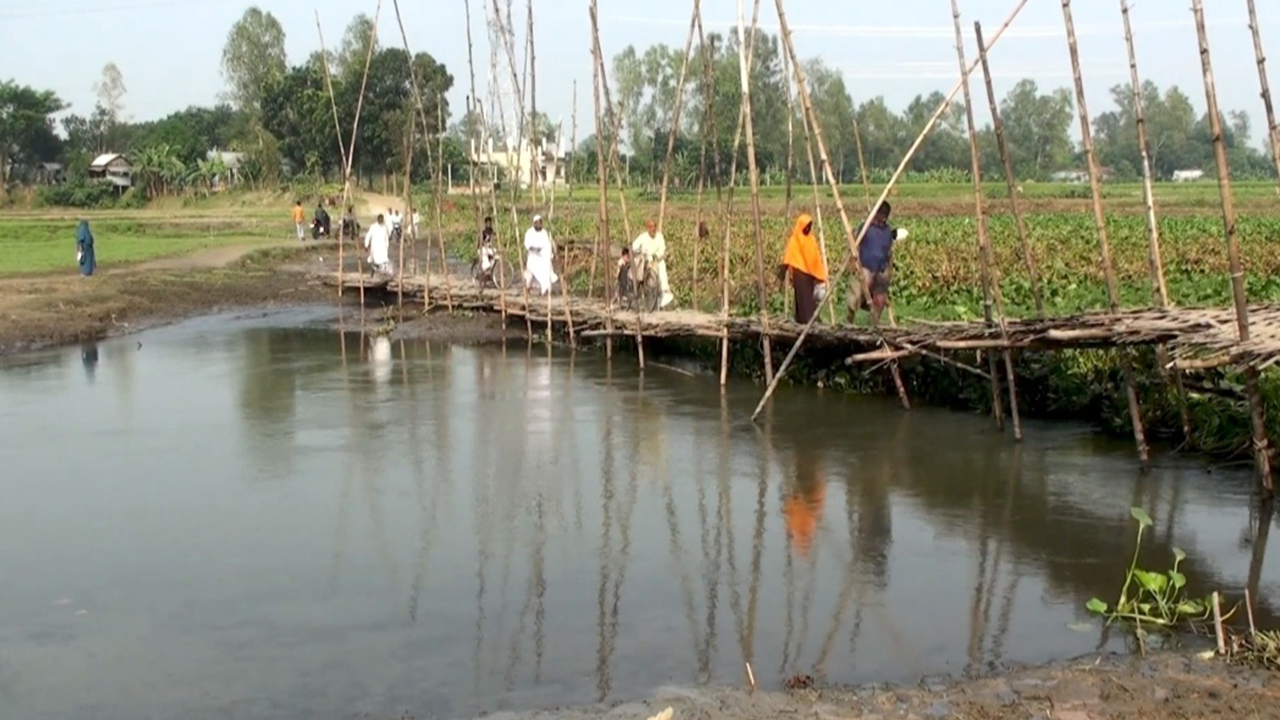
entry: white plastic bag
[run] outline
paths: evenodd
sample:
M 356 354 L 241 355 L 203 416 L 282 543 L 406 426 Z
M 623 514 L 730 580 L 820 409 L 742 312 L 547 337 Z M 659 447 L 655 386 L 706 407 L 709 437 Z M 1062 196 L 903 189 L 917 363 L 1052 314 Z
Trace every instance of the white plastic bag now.
M 814 290 L 815 302 L 822 303 L 827 293 L 828 288 L 827 283 L 817 283 Z

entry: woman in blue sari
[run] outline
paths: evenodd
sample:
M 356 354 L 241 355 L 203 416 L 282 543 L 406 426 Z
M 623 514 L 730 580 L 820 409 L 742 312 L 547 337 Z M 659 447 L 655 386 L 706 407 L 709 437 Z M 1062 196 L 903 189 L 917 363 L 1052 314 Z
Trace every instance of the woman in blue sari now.
M 87 221 L 81 219 L 77 231 L 77 258 L 81 274 L 86 277 L 93 275 L 96 268 L 96 260 L 94 248 L 94 240 Z

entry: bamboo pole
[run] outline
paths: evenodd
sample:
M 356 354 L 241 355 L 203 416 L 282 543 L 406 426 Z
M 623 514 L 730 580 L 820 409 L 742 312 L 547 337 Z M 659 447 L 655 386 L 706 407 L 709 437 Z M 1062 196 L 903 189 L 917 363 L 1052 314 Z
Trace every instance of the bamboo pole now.
M 822 205 L 819 193 L 820 181 L 814 154 L 812 134 L 807 115 L 801 113 L 802 126 L 805 137 L 806 150 L 814 205 L 814 213 L 820 250 L 823 258 L 823 265 L 830 279 L 831 267 L 825 239 L 825 233 L 822 212 Z M 833 324 L 836 322 L 834 306 L 828 304 L 828 321 Z M 788 77 L 787 81 L 789 86 L 791 81 Z M 830 284 L 826 290 L 831 291 Z
M 871 186 L 865 159 L 862 140 L 855 109 L 852 122 L 856 153 L 859 169 L 859 174 L 860 182 L 863 188 L 866 211 L 870 212 L 872 208 L 870 190 Z
M 1118 284 L 1113 264 L 1101 196 L 1100 173 L 1093 142 L 1079 58 L 1079 54 L 1071 8 L 1071 0 L 1061 0 L 1076 96 L 1076 104 L 1081 127 L 1083 146 L 1089 172 L 1095 230 L 1099 239 L 1102 265 L 1109 298 L 1109 311 L 1113 314 L 1118 311 L 1120 302 Z M 1119 351 L 1127 401 L 1137 453 L 1144 469 L 1149 466 L 1149 450 L 1147 445 L 1140 406 L 1134 382 L 1132 363 L 1128 351 L 1121 349 Z
M 1243 271 L 1236 231 L 1236 221 L 1227 156 L 1222 134 L 1221 121 L 1201 0 L 1193 0 L 1193 10 L 1197 31 L 1209 120 L 1212 133 L 1215 159 L 1229 262 L 1239 341 L 1243 344 L 1250 341 L 1250 327 Z M 1250 365 L 1244 368 L 1247 398 L 1249 404 L 1255 466 L 1261 485 L 1261 495 L 1269 500 L 1274 492 L 1265 422 L 1265 409 L 1259 388 L 1259 372 L 1256 366 Z
M 573 168 L 576 163 L 577 147 L 577 81 L 575 77 L 573 82 L 572 97 L 571 130 L 570 146 L 568 155 L 569 161 L 566 165 L 565 175 L 568 199 L 572 201 L 573 193 Z
M 801 98 L 812 123 L 826 172 L 849 242 L 853 265 L 857 262 L 857 248 L 874 216 L 875 209 L 883 203 L 910 161 L 961 88 L 962 80 L 958 81 L 930 118 L 903 158 L 856 233 L 849 221 L 839 194 L 839 189 L 826 154 L 820 126 L 815 120 L 800 67 L 793 62 L 793 69 L 797 74 L 797 83 L 801 91 Z M 790 365 L 812 328 L 817 318 L 817 313 L 802 330 L 782 364 L 772 383 L 767 388 L 751 417 L 754 421 L 776 389 L 779 379 Z M 1010 15 L 997 30 L 989 44 L 979 52 L 980 57 L 968 70 L 972 72 L 980 60 L 998 41 L 1026 5 L 1029 0 L 1019 0 Z M 775 0 L 779 14 L 780 34 L 788 52 L 794 61 L 796 55 L 787 25 L 782 0 Z M 841 267 L 840 272 L 831 283 L 834 287 L 845 268 Z M 829 292 L 821 303 L 829 302 L 833 294 Z
M 988 324 L 992 323 L 991 301 L 994 301 L 996 318 L 1003 342 L 1008 343 L 1008 334 L 998 266 L 994 258 L 988 231 L 986 207 L 983 193 L 981 160 L 977 142 L 977 133 L 968 66 L 965 58 L 964 45 L 958 0 L 951 0 L 958 63 L 962 78 L 963 94 L 969 142 L 978 239 L 984 288 L 984 316 Z M 1016 377 L 1010 349 L 1005 348 L 1002 353 L 1010 402 L 1010 412 L 1015 440 L 1022 441 L 1022 431 L 1017 401 Z M 992 402 L 998 425 L 1002 419 L 1002 397 L 994 353 L 988 352 L 988 370 L 991 376 Z M 979 49 L 982 43 L 980 34 L 977 38 Z M 986 64 L 985 55 L 981 63 Z
M 598 16 L 592 14 L 593 46 L 595 50 L 600 82 L 600 88 L 603 95 L 604 106 L 609 109 L 611 122 L 610 139 L 608 160 L 615 179 L 623 218 L 624 231 L 629 242 L 631 236 L 631 231 L 625 195 L 624 178 L 619 157 L 619 141 L 621 122 L 621 113 L 614 109 L 608 83 L 607 69 L 604 63 L 599 37 L 598 24 Z M 642 371 L 645 367 L 645 359 L 643 339 L 643 313 L 638 309 L 636 313 L 636 326 L 634 337 L 636 344 L 638 366 Z
M 342 137 L 342 131 L 333 90 L 331 74 L 318 9 L 315 13 L 315 19 L 321 50 L 327 93 L 329 97 L 335 129 L 335 134 L 338 144 L 341 159 L 345 161 L 346 157 L 345 143 Z M 344 246 L 344 230 L 343 223 L 339 223 L 339 227 L 337 235 L 338 253 L 337 268 L 337 292 L 340 299 L 343 292 Z M 342 209 L 345 213 L 346 194 L 344 190 L 344 204 Z M 343 168 L 345 177 L 345 163 Z
M 522 86 L 519 82 L 511 36 L 514 32 L 510 25 L 510 17 L 504 24 L 498 0 L 493 0 L 493 7 L 495 18 L 499 24 L 512 81 L 518 99 L 516 124 L 517 126 L 516 153 L 519 153 L 524 140 L 524 133 L 526 127 Z M 511 188 L 511 217 L 520 266 L 523 270 L 526 264 L 523 245 L 519 238 L 519 218 L 517 205 L 519 178 L 517 177 Z M 524 304 L 527 336 L 531 340 L 533 336 L 531 313 L 531 304 L 529 298 L 527 282 L 521 282 L 522 298 Z
M 745 21 L 743 0 L 737 0 L 738 15 L 737 26 L 739 41 L 738 50 L 747 155 L 752 208 L 752 218 L 755 240 L 759 311 L 762 332 L 761 341 L 766 382 L 773 382 L 773 368 L 764 259 L 763 235 L 759 195 L 759 170 L 756 158 L 750 86 L 750 74 L 746 56 Z M 758 29 L 752 26 L 753 36 Z
M 1158 307 L 1168 307 L 1170 303 L 1163 267 L 1160 244 L 1159 228 L 1156 215 L 1153 185 L 1153 170 L 1151 164 L 1142 86 L 1137 69 L 1136 54 L 1127 0 L 1120 0 L 1130 72 L 1139 148 L 1142 163 L 1143 187 L 1150 273 L 1153 286 L 1153 300 Z M 1161 375 L 1171 381 L 1176 395 L 1185 443 L 1192 440 L 1192 429 L 1181 372 L 1177 368 L 1172 368 L 1168 352 L 1163 344 L 1156 348 L 1157 361 L 1161 369 Z
M 732 210 L 735 193 L 738 163 L 737 159 L 743 133 L 745 107 L 740 103 L 732 149 L 728 189 L 724 205 L 722 255 L 720 264 L 721 284 L 721 318 L 723 327 L 721 341 L 720 386 L 724 387 L 727 382 L 729 347 L 728 319 L 729 315 L 729 275 L 730 245 L 732 234 Z M 755 42 L 757 35 L 754 31 L 758 25 L 759 11 L 762 0 L 756 0 L 753 7 L 752 26 L 753 30 L 747 51 L 749 65 L 754 52 Z
M 1276 116 L 1269 87 L 1265 56 L 1262 45 L 1254 0 L 1247 0 L 1249 16 L 1249 25 L 1252 32 L 1252 36 L 1261 89 L 1260 94 L 1264 104 L 1267 123 L 1269 144 L 1273 160 L 1280 174 L 1280 129 L 1278 129 Z
M 476 210 L 476 227 L 480 227 L 482 223 L 481 202 L 476 199 L 476 184 L 474 176 L 476 169 L 475 157 L 479 147 L 483 146 L 485 137 L 488 133 L 487 119 L 483 110 L 483 104 L 476 94 L 476 87 L 471 18 L 470 0 L 464 0 L 466 20 L 467 55 L 470 87 L 469 108 L 475 111 L 480 123 L 480 138 L 472 138 L 468 154 L 472 176 L 471 183 L 472 200 Z M 499 263 L 497 267 L 499 278 L 499 306 L 501 318 L 505 327 L 507 316 L 506 300 L 508 279 L 504 274 L 505 264 Z M 489 195 L 493 197 L 493 186 L 490 182 Z M 495 210 L 491 215 L 497 215 Z
M 610 286 L 608 229 L 607 172 L 602 136 L 604 129 L 601 104 L 601 76 L 600 47 L 595 29 L 597 25 L 597 0 L 590 0 L 589 12 L 593 33 L 591 49 L 593 60 L 593 93 L 598 182 L 598 252 L 603 254 L 605 303 L 606 307 L 606 359 L 612 359 L 612 338 L 613 330 L 612 317 L 613 299 L 610 293 Z
M 444 161 L 444 138 L 445 132 L 443 112 L 444 99 L 442 94 L 437 95 L 437 151 L 435 159 L 436 178 L 434 195 L 437 243 L 440 256 L 440 264 L 445 288 L 447 308 L 452 313 L 453 307 L 452 284 L 448 267 L 448 260 L 446 247 L 443 235 L 442 193 L 445 192 L 443 171 Z M 430 272 L 430 263 L 428 254 L 427 268 L 428 276 Z M 416 252 L 416 236 L 414 240 Z
M 533 0 L 527 0 L 527 65 L 530 108 L 529 121 L 531 174 L 530 187 L 532 205 L 538 206 L 538 190 L 541 185 L 542 159 L 544 141 L 539 130 L 536 99 L 536 57 Z M 553 343 L 553 321 L 552 304 L 553 291 L 549 288 L 546 297 L 547 326 L 545 339 L 548 347 Z M 569 332 L 572 337 L 572 323 L 569 313 L 567 290 L 567 277 L 561 277 L 560 285 L 564 299 L 564 307 Z M 561 253 L 562 271 L 564 258 Z M 545 202 L 545 188 L 542 196 Z
M 1009 196 L 1009 200 L 1029 280 L 1037 315 L 1041 317 L 1045 315 L 1043 296 L 1037 263 L 1030 244 L 1028 228 L 1022 211 L 1017 182 L 1005 132 L 1003 120 L 998 106 L 987 56 L 982 53 L 981 62 L 986 93 L 992 118 L 992 124 Z M 980 48 L 985 46 L 980 23 L 975 21 L 974 26 L 977 44 Z
M 670 172 L 679 125 L 688 68 L 690 64 L 694 39 L 700 13 L 700 0 L 693 0 L 693 13 L 690 22 L 683 59 L 678 78 L 676 93 L 663 168 L 663 175 L 660 189 L 659 214 L 657 225 L 657 232 L 662 233 L 668 196 Z
M 782 57 L 782 65 L 787 101 L 787 154 L 785 172 L 785 193 L 784 216 L 788 222 L 792 222 L 792 202 L 793 198 L 792 175 L 794 168 L 794 126 L 795 104 L 792 91 L 792 82 L 788 66 L 788 56 L 783 52 Z M 793 315 L 792 303 L 794 294 L 786 292 L 784 287 L 783 297 L 784 301 L 784 315 L 789 317 Z M 815 216 L 820 218 L 820 211 L 815 207 Z M 819 237 L 823 236 L 819 225 Z M 826 265 L 824 251 L 824 266 Z
M 411 187 L 411 165 L 412 161 L 414 124 L 412 114 L 409 115 L 406 129 L 404 181 L 405 199 L 405 207 L 411 211 L 412 196 Z M 398 243 L 397 284 L 397 307 L 402 319 L 403 315 L 403 293 L 405 250 L 405 239 L 403 231 Z M 412 227 L 411 214 L 407 219 Z
M 378 0 L 375 10 L 375 15 L 371 26 L 369 47 L 367 51 L 352 129 L 350 142 L 346 145 L 347 153 L 344 165 L 344 180 L 343 203 L 344 207 L 350 200 L 351 175 L 354 158 L 354 153 L 369 71 L 377 36 L 377 25 L 382 5 L 382 0 Z M 359 298 L 362 311 L 364 306 L 364 285 L 362 281 L 359 287 Z M 357 250 L 357 269 L 363 275 L 363 263 Z M 330 93 L 331 102 L 335 101 Z

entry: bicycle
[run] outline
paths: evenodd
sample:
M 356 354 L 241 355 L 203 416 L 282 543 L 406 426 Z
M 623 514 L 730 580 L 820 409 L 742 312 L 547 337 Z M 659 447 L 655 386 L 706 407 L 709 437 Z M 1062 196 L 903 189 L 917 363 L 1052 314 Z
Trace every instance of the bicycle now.
M 662 291 L 658 277 L 646 259 L 641 254 L 633 255 L 628 270 L 630 280 L 629 287 L 623 289 L 621 296 L 622 303 L 624 308 L 646 313 L 656 312 L 660 308 L 662 297 Z
M 489 288 L 506 289 L 512 285 L 515 277 L 514 267 L 510 262 L 503 258 L 493 248 L 481 248 L 478 257 L 472 262 L 470 272 L 472 278 L 481 289 Z

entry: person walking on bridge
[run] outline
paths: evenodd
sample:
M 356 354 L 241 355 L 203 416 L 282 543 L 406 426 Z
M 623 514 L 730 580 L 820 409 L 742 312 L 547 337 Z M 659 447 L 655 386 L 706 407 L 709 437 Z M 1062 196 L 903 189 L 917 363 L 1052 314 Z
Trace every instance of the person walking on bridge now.
M 797 219 L 791 235 L 787 242 L 781 264 L 778 269 L 778 279 L 783 282 L 789 271 L 795 295 L 795 321 L 800 324 L 806 324 L 813 318 L 824 295 L 828 278 L 826 264 L 820 247 L 813 233 L 813 219 L 808 213 L 801 213 Z
M 861 266 L 861 281 L 857 289 L 851 289 L 848 299 L 848 321 L 855 324 L 857 311 L 865 307 L 870 311 L 872 328 L 878 326 L 880 315 L 887 304 L 892 272 L 892 255 L 894 243 L 907 239 L 908 233 L 906 229 L 891 227 L 888 222 L 891 210 L 890 204 L 886 201 L 879 206 L 858 248 L 858 259 Z
M 383 215 L 379 214 L 376 219 L 375 223 L 371 225 L 364 239 L 364 246 L 369 252 L 368 260 L 374 272 L 391 273 L 391 268 L 389 254 L 390 238 L 388 229 Z
M 534 214 L 532 226 L 526 232 L 524 238 L 524 246 L 527 256 L 524 277 L 526 286 L 537 289 L 543 295 L 549 294 L 558 278 L 553 268 L 554 246 L 548 231 L 544 229 L 542 217 Z
M 657 231 L 655 220 L 647 219 L 645 232 L 640 234 L 632 243 L 632 252 L 641 255 L 649 266 L 653 268 L 658 279 L 662 295 L 660 306 L 664 308 L 673 303 L 674 297 L 670 290 L 665 259 L 666 246 L 663 234 Z

